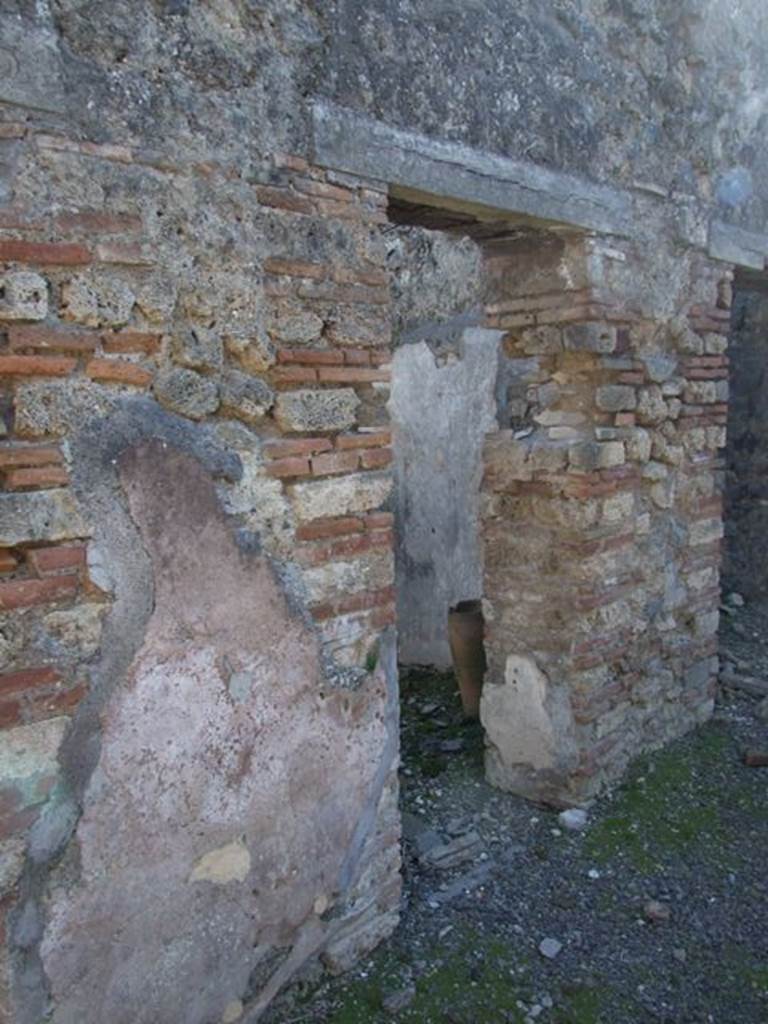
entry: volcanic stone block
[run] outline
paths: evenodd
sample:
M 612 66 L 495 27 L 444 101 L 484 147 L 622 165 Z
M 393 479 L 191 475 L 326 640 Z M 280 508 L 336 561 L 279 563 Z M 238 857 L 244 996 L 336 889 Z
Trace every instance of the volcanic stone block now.
M 274 403 L 274 392 L 263 380 L 234 370 L 223 373 L 221 381 L 221 410 L 249 423 L 255 423 L 262 420 Z
M 356 411 L 361 402 L 353 388 L 339 388 L 323 390 L 302 389 L 279 394 L 276 405 L 275 416 L 281 428 L 288 432 L 343 430 L 353 426 L 356 421 Z
M 154 385 L 155 394 L 161 404 L 175 412 L 193 419 L 201 419 L 218 408 L 220 401 L 218 387 L 215 381 L 201 375 L 190 369 L 177 368 L 160 373 L 157 378 Z
M 41 320 L 46 317 L 48 310 L 48 293 L 46 280 L 36 273 L 23 271 L 4 274 L 0 279 L 0 320 Z

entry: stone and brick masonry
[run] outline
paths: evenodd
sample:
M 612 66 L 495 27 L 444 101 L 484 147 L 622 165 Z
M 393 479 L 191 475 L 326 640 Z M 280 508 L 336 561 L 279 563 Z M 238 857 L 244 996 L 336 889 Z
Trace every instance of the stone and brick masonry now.
M 492 781 L 550 804 L 579 803 L 619 776 L 630 757 L 687 729 L 711 711 L 715 660 L 731 262 L 761 263 L 765 248 L 741 230 L 760 212 L 764 162 L 754 158 L 755 191 L 729 165 L 761 151 L 765 136 L 746 97 L 758 88 L 751 19 L 714 32 L 681 1 L 681 22 L 668 25 L 668 6 L 635 0 L 652 29 L 621 5 L 563 3 L 563 24 L 542 17 L 542 4 L 455 6 L 456 23 L 407 25 L 396 4 L 308 3 L 12 3 L 0 27 L 0 729 L 0 1020 L 14 1024 L 202 1024 L 254 1020 L 282 986 L 313 969 L 343 970 L 396 926 L 399 899 L 398 718 L 388 400 L 392 314 L 386 262 L 389 194 L 432 177 L 453 210 L 478 198 L 466 182 L 527 217 L 484 247 L 489 298 L 484 327 L 499 340 L 498 427 L 485 438 L 481 514 L 489 666 L 483 708 Z M 462 140 L 447 156 L 409 143 L 388 170 L 366 136 L 357 173 L 313 153 L 311 100 L 322 94 L 395 124 Z M 710 252 L 708 229 L 714 210 L 734 226 Z M 546 163 L 498 169 L 498 152 Z M 721 81 L 737 39 L 745 60 Z M 488 59 L 506 87 L 488 90 Z
M 185 1019 L 205 1021 L 257 1011 L 296 970 L 317 956 L 333 971 L 346 966 L 395 926 L 398 905 L 397 712 L 392 628 L 394 621 L 390 449 L 386 408 L 389 374 L 388 288 L 376 234 L 385 219 L 386 194 L 362 181 L 339 184 L 298 157 L 275 155 L 267 185 L 244 185 L 225 166 L 159 166 L 129 146 L 95 145 L 9 123 L 2 128 L 19 140 L 19 164 L 49 169 L 49 199 L 2 212 L 0 303 L 4 424 L 0 453 L 0 605 L 4 614 L 0 684 L 2 807 L 0 826 L 4 927 L 2 1003 L 13 1020 L 36 1020 L 52 1006 L 55 1020 L 177 1021 L 183 991 Z M 208 216 L 248 218 L 231 243 L 207 253 L 174 226 L 195 220 L 184 199 L 188 190 Z M 93 204 L 93 190 L 112 196 L 110 203 Z M 311 237 L 315 259 L 303 258 Z
M 638 248 L 592 238 L 553 237 L 514 242 L 488 260 L 497 296 L 488 308 L 489 325 L 507 329 L 504 347 L 508 426 L 486 440 L 483 497 L 488 673 L 481 712 L 488 738 L 487 768 L 490 779 L 505 788 L 564 805 L 588 798 L 619 775 L 634 754 L 663 744 L 711 714 L 716 681 L 723 460 L 728 389 L 727 333 L 730 301 L 730 273 L 720 264 L 688 256 L 672 284 L 642 292 L 652 262 Z

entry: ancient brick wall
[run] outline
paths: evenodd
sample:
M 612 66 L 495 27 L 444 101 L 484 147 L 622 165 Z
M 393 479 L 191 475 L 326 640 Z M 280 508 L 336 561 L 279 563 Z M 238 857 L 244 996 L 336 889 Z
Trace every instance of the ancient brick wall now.
M 261 1004 L 306 961 L 321 954 L 333 970 L 345 965 L 395 925 L 399 890 L 396 800 L 397 712 L 391 626 L 394 620 L 390 451 L 386 408 L 389 374 L 388 288 L 378 234 L 387 197 L 366 181 L 335 181 L 300 158 L 275 156 L 268 185 L 245 185 L 226 165 L 157 163 L 128 145 L 96 145 L 6 119 L 1 132 L 16 141 L 20 180 L 27 186 L 2 213 L 0 326 L 4 437 L 0 443 L 3 649 L 0 683 L 4 953 L 3 999 L 20 1021 L 37 1020 L 51 1003 L 55 1020 L 177 1021 L 179 986 L 189 993 L 186 1014 L 203 1021 Z M 174 985 L 163 982 L 169 955 L 143 937 L 167 930 L 173 951 Z M 237 893 L 249 912 L 234 917 L 223 909 Z M 123 944 L 134 951 L 127 961 L 101 952 Z M 144 1010 L 124 993 L 150 991 Z M 204 242 L 195 226 L 202 219 L 209 229 Z
M 486 443 L 484 492 L 485 604 L 489 666 L 481 714 L 488 734 L 488 776 L 503 787 L 557 803 L 577 802 L 618 776 L 632 756 L 680 734 L 711 713 L 716 679 L 722 484 L 728 376 L 726 349 L 730 298 L 729 274 L 723 267 L 689 255 L 675 279 L 648 287 L 654 263 L 634 247 L 598 239 L 534 236 L 492 250 L 488 261 L 498 294 L 488 309 L 488 323 L 506 330 L 507 422 Z
M 541 4 L 457 6 L 438 22 L 403 15 L 397 0 L 381 6 L 272 0 L 260 4 L 9 2 L 0 45 L 0 837 L 0 1015 L 18 1024 L 167 1024 L 254 1019 L 282 985 L 319 965 L 341 971 L 396 926 L 399 889 L 398 717 L 394 622 L 388 202 L 449 196 L 448 211 L 474 227 L 475 201 L 494 207 L 505 243 L 484 245 L 492 295 L 483 326 L 505 334 L 497 392 L 499 426 L 486 440 L 482 515 L 489 666 L 485 703 L 490 775 L 499 784 L 553 803 L 578 802 L 615 778 L 632 755 L 672 737 L 710 713 L 715 665 L 729 261 L 761 262 L 761 237 L 710 229 L 715 217 L 748 226 L 764 206 L 762 171 L 739 164 L 763 147 L 751 1 L 724 33 L 686 4 L 670 22 L 658 2 L 562 4 L 563 24 L 541 17 Z M 388 157 L 392 180 L 317 156 L 316 99 L 339 101 L 387 122 L 484 147 L 481 157 L 450 147 L 417 166 L 433 140 L 362 153 Z M 487 61 L 506 84 L 489 119 Z M 731 80 L 733 40 L 750 43 Z M 492 181 L 493 203 L 465 191 Z M 496 154 L 547 164 L 521 170 Z M 443 281 L 441 294 L 463 294 L 464 282 Z
M 768 571 L 765 555 L 768 520 L 768 478 L 766 460 L 766 432 L 768 425 L 765 392 L 768 345 L 768 289 L 763 275 L 740 273 L 735 279 L 730 352 L 732 392 L 729 406 L 725 516 L 724 581 L 728 588 L 747 596 L 763 596 L 768 589 Z

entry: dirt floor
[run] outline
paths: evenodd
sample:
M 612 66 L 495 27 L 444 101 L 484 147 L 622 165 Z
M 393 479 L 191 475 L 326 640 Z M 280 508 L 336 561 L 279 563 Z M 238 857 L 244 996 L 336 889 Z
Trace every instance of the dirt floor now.
M 292 989 L 269 1016 L 269 1024 L 372 1024 L 393 1020 L 423 1024 L 471 1024 L 539 1021 L 548 1024 L 768 1024 L 768 768 L 751 768 L 742 763 L 745 748 L 768 750 L 768 715 L 758 698 L 735 688 L 722 688 L 713 721 L 667 749 L 636 763 L 622 786 L 590 808 L 586 827 L 576 832 L 563 827 L 556 814 L 490 788 L 482 777 L 482 730 L 463 723 L 452 677 L 412 671 L 403 678 L 403 731 L 404 893 L 401 925 L 394 936 L 348 975 Z M 728 603 L 721 634 L 726 678 L 733 684 L 768 679 L 768 605 L 735 607 Z

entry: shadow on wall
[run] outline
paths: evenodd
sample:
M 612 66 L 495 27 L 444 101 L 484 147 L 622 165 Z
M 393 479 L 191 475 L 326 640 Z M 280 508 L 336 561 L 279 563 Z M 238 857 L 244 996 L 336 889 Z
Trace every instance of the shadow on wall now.
M 765 398 L 768 375 L 768 274 L 742 271 L 735 277 L 730 340 L 730 397 L 726 456 L 725 541 L 723 574 L 725 587 L 753 597 L 768 595 L 768 403 Z

